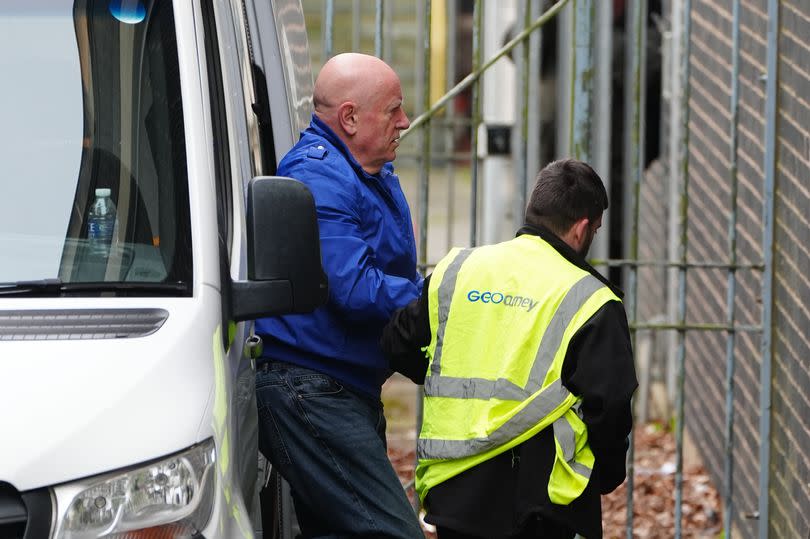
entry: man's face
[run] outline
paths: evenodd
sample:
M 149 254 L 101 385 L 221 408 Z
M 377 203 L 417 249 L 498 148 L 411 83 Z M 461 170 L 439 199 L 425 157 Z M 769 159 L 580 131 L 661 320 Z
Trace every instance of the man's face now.
M 585 258 L 589 250 L 593 240 L 598 230 L 601 226 L 602 222 L 602 216 L 600 215 L 597 219 L 589 221 L 586 235 L 583 241 L 582 247 L 580 248 L 579 253 L 583 258 Z
M 395 77 L 390 77 L 371 98 L 368 102 L 360 104 L 357 134 L 354 138 L 354 146 L 352 150 L 361 166 L 369 173 L 377 173 L 385 163 L 394 160 L 399 143 L 400 131 L 407 129 L 410 123 L 402 107 L 403 99 L 399 80 Z

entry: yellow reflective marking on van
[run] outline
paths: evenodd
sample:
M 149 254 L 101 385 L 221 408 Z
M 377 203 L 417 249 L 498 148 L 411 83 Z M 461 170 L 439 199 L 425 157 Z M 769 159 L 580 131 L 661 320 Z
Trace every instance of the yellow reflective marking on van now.
M 239 527 L 243 537 L 248 538 L 254 538 L 251 528 L 247 519 L 241 512 L 238 506 L 235 503 L 232 507 L 232 514 L 234 519 Z M 246 529 L 246 525 L 248 526 Z
M 219 324 L 213 333 L 212 348 L 212 354 L 214 365 L 214 389 L 213 426 L 214 434 L 218 444 L 219 472 L 225 504 L 230 507 L 232 515 L 243 537 L 250 539 L 254 537 L 250 524 L 246 515 L 242 513 L 238 504 L 238 499 L 233 496 L 232 490 L 231 477 L 229 473 L 230 457 L 230 432 L 228 418 L 228 403 L 227 380 L 225 368 L 225 359 L 222 344 L 222 328 Z M 236 325 L 229 324 L 228 329 L 229 339 L 231 343 L 236 332 Z M 224 535 L 224 522 L 220 521 L 220 533 Z
M 212 355 L 214 364 L 214 391 L 215 389 L 213 414 L 214 418 L 214 431 L 218 436 L 222 436 L 226 422 L 227 416 L 227 392 L 225 384 L 224 359 L 222 347 L 221 326 L 218 325 L 214 332 L 213 339 Z
M 237 325 L 235 321 L 229 321 L 228 326 L 228 349 L 232 345 L 235 339 L 237 330 Z
M 226 475 L 229 467 L 230 441 L 227 428 L 221 440 L 220 468 L 223 475 Z

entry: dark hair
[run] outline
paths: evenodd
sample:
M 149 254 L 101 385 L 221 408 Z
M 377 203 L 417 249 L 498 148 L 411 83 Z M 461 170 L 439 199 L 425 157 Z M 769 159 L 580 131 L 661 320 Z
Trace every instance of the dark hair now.
M 583 218 L 597 219 L 608 206 L 608 197 L 603 183 L 600 177 L 587 163 L 573 159 L 561 159 L 548 164 L 537 175 L 536 182 L 526 209 L 525 222 L 530 225 L 543 225 L 559 236 L 565 235 L 575 222 Z

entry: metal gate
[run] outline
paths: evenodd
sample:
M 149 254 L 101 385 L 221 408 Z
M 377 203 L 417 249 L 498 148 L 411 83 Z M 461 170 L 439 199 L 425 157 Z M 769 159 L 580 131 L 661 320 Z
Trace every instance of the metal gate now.
M 798 0 L 705 0 L 695 5 L 689 0 L 509 0 L 420 0 L 389 2 L 378 0 L 304 0 L 315 72 L 331 54 L 352 50 L 384 57 L 401 76 L 406 97 L 416 96 L 410 129 L 405 133 L 396 166 L 416 213 L 419 267 L 427 273 L 451 245 L 470 246 L 507 239 L 520 223 L 533 176 L 548 159 L 568 155 L 592 163 L 608 186 L 612 207 L 605 215 L 606 234 L 591 250 L 593 264 L 623 284 L 641 384 L 635 403 L 637 418 L 645 420 L 650 412 L 650 385 L 657 376 L 664 382 L 676 447 L 674 475 L 674 536 L 691 535 L 683 526 L 683 459 L 687 426 L 722 498 L 723 537 L 808 536 L 810 501 L 807 460 L 782 442 L 785 437 L 800 446 L 810 435 L 800 416 L 810 410 L 805 394 L 810 378 L 801 357 L 810 347 L 797 329 L 807 327 L 810 286 L 798 266 L 807 259 L 808 220 L 776 221 L 777 199 L 797 195 L 796 206 L 810 198 L 799 178 L 810 170 L 810 134 L 803 130 L 804 156 L 785 181 L 784 147 L 792 148 L 780 100 L 790 82 L 779 81 L 779 66 L 803 51 L 780 53 L 780 46 L 810 28 L 810 9 Z M 634 457 L 631 443 L 627 484 L 626 537 L 634 537 Z M 783 251 L 798 252 L 796 262 L 775 273 L 775 259 L 791 260 Z M 781 203 L 788 218 L 801 213 L 786 200 Z M 810 120 L 810 104 L 799 99 L 800 113 Z M 759 91 L 750 80 L 754 70 L 762 70 Z M 805 22 L 780 24 L 781 12 Z M 776 382 L 792 376 L 794 385 L 783 391 Z M 772 434 L 772 417 L 788 434 Z M 810 69 L 797 59 L 799 73 Z M 788 409 L 772 411 L 774 401 Z M 724 361 L 710 359 L 715 350 Z

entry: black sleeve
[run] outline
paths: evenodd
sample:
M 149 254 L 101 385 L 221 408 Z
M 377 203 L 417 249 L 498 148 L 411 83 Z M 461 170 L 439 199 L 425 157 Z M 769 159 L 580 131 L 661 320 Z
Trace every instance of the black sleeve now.
M 427 295 L 430 275 L 424 280 L 422 292 L 419 298 L 406 306 L 396 311 L 389 322 L 383 330 L 380 342 L 383 351 L 389 361 L 391 369 L 402 374 L 418 384 L 423 384 L 427 372 L 428 360 L 423 348 L 429 345 L 431 337 L 429 322 L 428 301 Z
M 628 438 L 632 425 L 631 398 L 638 384 L 636 376 L 627 320 L 622 304 L 616 301 L 611 301 L 601 308 L 572 338 L 563 367 L 562 382 L 574 394 L 582 397 L 582 417 L 587 427 L 590 446 L 595 456 L 601 494 L 609 493 L 621 484 L 626 476 L 625 460 L 629 442 Z

